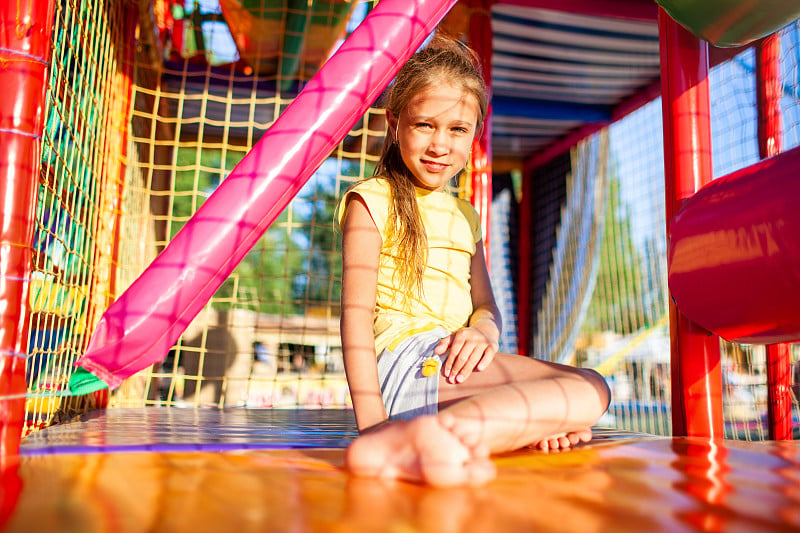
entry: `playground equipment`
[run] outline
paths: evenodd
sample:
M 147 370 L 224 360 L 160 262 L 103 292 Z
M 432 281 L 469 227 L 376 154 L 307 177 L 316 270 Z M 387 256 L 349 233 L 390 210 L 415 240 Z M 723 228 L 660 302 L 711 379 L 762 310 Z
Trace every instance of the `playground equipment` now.
M 357 59 L 374 57 L 362 50 L 375 50 L 373 34 L 366 33 L 372 28 L 371 20 L 389 20 L 383 13 L 389 7 L 384 6 L 368 16 L 365 22 L 323 68 L 317 78 L 309 82 L 299 97 L 281 114 L 274 114 L 276 121 L 260 141 L 254 145 L 184 226 L 181 231 L 172 230 L 173 238 L 164 237 L 165 249 L 142 274 L 133 275 L 131 287 L 117 296 L 115 302 L 108 307 L 118 274 L 102 265 L 112 265 L 116 260 L 108 252 L 98 253 L 95 260 L 87 261 L 95 266 L 95 273 L 87 283 L 80 281 L 65 286 L 58 278 L 64 271 L 66 263 L 52 266 L 53 272 L 36 272 L 31 278 L 30 289 L 34 306 L 39 314 L 66 314 L 69 306 L 81 308 L 72 320 L 80 323 L 70 330 L 55 325 L 64 322 L 62 317 L 52 326 L 38 326 L 28 336 L 35 341 L 28 350 L 18 349 L 20 354 L 36 349 L 43 352 L 61 350 L 65 339 L 80 339 L 86 346 L 74 346 L 80 356 L 78 374 L 71 376 L 71 393 L 90 392 L 109 384 L 114 390 L 128 377 L 162 360 L 169 351 L 174 350 L 180 336 L 259 239 L 308 180 L 338 138 L 345 136 L 351 125 L 357 121 L 390 78 L 389 67 L 364 67 L 356 78 L 351 79 L 342 74 L 344 64 L 348 66 L 353 58 L 341 60 L 349 54 L 365 54 Z M 224 4 L 221 11 L 231 19 L 234 39 L 242 39 L 251 44 L 243 45 L 242 59 L 236 68 L 252 74 L 256 65 L 269 71 L 280 71 L 270 60 L 280 59 L 280 54 L 275 51 L 261 54 L 259 45 L 255 45 L 254 16 L 261 16 L 272 24 L 281 18 L 279 8 L 262 12 L 253 6 L 239 6 Z M 111 220 L 104 234 L 109 246 L 81 235 L 86 235 L 86 230 L 69 237 L 61 245 L 58 235 L 60 231 L 57 226 L 38 230 L 44 237 L 35 236 L 38 257 L 60 253 L 59 249 L 79 243 L 94 246 L 99 250 L 113 250 L 120 245 L 112 240 L 119 227 L 118 210 L 114 210 L 119 201 L 105 194 L 106 201 L 100 204 L 94 220 L 102 227 L 107 217 Z M 558 285 L 553 284 L 552 299 L 548 301 L 555 311 L 546 311 L 545 317 L 558 316 L 558 309 L 570 308 L 568 322 L 555 321 L 551 327 L 556 330 L 570 332 L 554 344 L 536 345 L 537 351 L 558 352 L 560 359 L 570 358 L 570 347 L 577 338 L 577 323 L 581 320 L 591 292 L 592 282 L 580 281 L 582 274 L 574 279 L 584 285 L 582 296 L 566 306 L 560 300 Z M 45 220 L 54 220 L 71 227 L 89 227 L 79 225 L 85 202 L 69 200 L 69 193 L 64 194 L 54 182 L 54 163 L 43 165 L 43 188 L 38 195 L 40 202 L 51 194 L 54 201 L 68 202 L 63 213 L 43 206 L 40 216 Z M 662 76 L 665 84 L 665 95 L 673 94 L 675 105 L 685 105 L 680 102 L 688 97 L 697 99 L 688 107 L 705 106 L 701 79 L 689 79 L 684 87 L 675 87 L 669 76 Z M 565 255 L 560 262 L 562 268 L 569 269 L 571 262 L 595 265 L 587 271 L 598 270 L 599 247 L 586 240 L 587 244 L 579 246 L 585 255 Z M 304 112 L 311 107 L 329 105 L 327 100 L 316 100 L 328 82 L 334 88 L 325 94 L 350 97 L 355 107 L 334 105 L 332 112 L 312 115 Z M 703 145 L 677 149 L 674 159 L 667 157 L 667 166 L 682 169 L 681 158 L 685 158 L 690 166 L 703 161 L 703 157 L 697 158 L 690 154 L 703 154 L 709 152 Z M 525 297 L 519 300 L 520 351 L 528 354 L 531 350 L 528 341 L 530 333 L 527 329 L 531 319 Z M 265 154 L 285 153 L 294 155 L 304 131 L 325 131 L 331 124 L 336 127 L 335 132 L 321 134 L 320 141 L 312 132 L 304 158 L 295 157 L 271 158 Z M 672 46 L 670 39 L 686 40 L 692 45 L 691 39 L 687 39 L 669 17 L 662 17 L 662 49 Z M 698 135 L 683 135 L 681 125 L 672 126 L 667 130 L 682 138 L 698 140 L 707 139 L 707 127 L 700 122 L 688 121 L 687 131 L 697 128 Z M 187 61 L 193 61 L 199 56 L 197 47 L 192 51 L 184 44 L 162 53 L 173 60 L 185 54 Z M 37 362 L 36 368 L 27 373 L 26 377 L 58 390 L 59 384 L 47 384 L 38 377 L 51 375 Z M 696 223 L 680 223 L 689 217 L 680 214 L 674 219 L 678 224 L 678 231 L 703 232 L 703 226 Z M 341 27 L 343 7 L 338 4 L 331 7 L 330 27 Z M 727 320 L 738 325 L 755 320 L 754 316 L 760 312 L 751 306 L 752 313 L 745 318 L 740 314 Z M 761 25 L 776 26 L 792 13 L 772 12 L 772 17 Z M 777 317 L 791 310 L 791 305 L 773 307 L 761 300 L 766 313 L 767 308 Z M 190 11 L 188 5 L 181 23 L 186 25 L 195 24 L 199 11 Z M 483 213 L 487 213 L 487 202 L 479 197 L 480 187 L 472 187 L 472 195 Z M 179 32 L 177 14 L 172 25 L 173 41 L 180 42 L 188 34 Z M 707 307 L 701 311 L 690 311 L 694 323 L 704 323 L 703 315 L 711 312 Z M 235 125 L 236 110 L 240 107 L 235 101 L 229 106 L 230 118 L 222 123 Z M 153 103 L 157 98 L 166 99 L 166 94 L 149 89 L 143 93 Z M 284 52 L 297 57 L 302 57 L 302 49 L 287 43 Z M 555 249 L 562 250 L 569 246 L 567 226 L 562 226 L 562 243 Z M 778 137 L 768 133 L 766 142 L 774 150 L 781 137 L 778 130 Z M 785 332 L 766 339 L 771 341 L 790 340 L 792 332 Z M 541 211 L 542 206 L 528 205 L 522 211 L 523 215 Z M 295 17 L 299 8 L 289 6 L 285 23 L 290 27 L 289 18 Z M 667 224 L 671 224 L 679 206 L 668 208 Z M 534 157 L 537 165 L 545 165 L 552 155 Z M 366 94 L 355 89 L 357 84 L 373 84 Z M 214 99 L 205 105 L 209 118 L 217 113 L 213 109 Z M 51 123 L 56 132 L 64 129 L 67 125 L 51 119 Z M 385 65 L 401 63 L 404 56 L 392 56 Z M 664 64 L 665 73 L 680 67 L 681 60 L 676 60 L 677 65 Z M 319 23 L 319 14 L 308 13 L 308 23 Z M 165 143 L 158 139 L 150 148 L 157 153 Z M 85 188 L 89 186 L 91 176 L 87 173 L 79 186 Z M 698 167 L 704 170 L 705 180 L 710 179 L 707 161 Z M 684 300 L 679 309 L 692 310 L 692 302 Z M 644 11 L 636 11 L 634 16 L 644 19 L 652 15 Z M 120 139 L 110 139 L 104 146 L 120 146 Z M 132 25 L 122 26 L 123 35 L 132 35 Z M 524 267 L 528 250 L 522 247 L 520 259 Z M 679 269 L 684 277 L 688 268 L 675 263 L 672 269 Z M 116 103 L 116 109 L 123 110 L 128 105 L 124 99 Z M 277 86 L 291 86 L 285 83 L 288 78 L 278 76 Z M 83 369 L 88 369 L 106 382 L 94 380 Z M 285 72 L 294 73 L 308 70 L 307 65 L 302 69 L 296 66 Z M 84 252 L 76 251 L 64 255 L 71 258 L 81 257 Z M 524 275 L 520 281 L 521 294 L 527 294 Z M 615 113 L 619 119 L 636 107 L 630 105 L 628 110 Z M 416 37 L 419 42 L 429 28 L 425 25 Z M 161 171 L 154 164 L 151 173 L 154 186 L 156 174 Z M 499 9 L 505 18 L 514 14 L 514 10 Z M 149 43 L 154 47 L 164 46 L 164 38 Z M 592 238 L 597 241 L 601 226 L 596 224 Z M 702 65 L 704 47 L 695 48 Z M 580 130 L 586 135 L 597 126 L 591 125 Z M 763 198 L 770 197 L 769 187 L 762 187 Z M 775 266 L 780 269 L 791 263 L 791 258 Z M 189 101 L 180 100 L 180 107 L 190 109 Z M 190 121 L 180 126 L 190 135 Z M 682 246 L 681 239 L 671 239 L 672 246 Z M 381 35 L 396 40 L 390 32 L 381 30 Z M 775 96 L 765 95 L 771 98 L 765 106 L 774 106 Z M 651 324 L 658 323 L 658 316 L 644 320 Z M 678 192 L 680 198 L 688 197 L 690 190 Z M 679 302 L 685 298 L 678 289 L 675 295 Z M 160 125 L 149 135 L 159 137 Z M 25 259 L 13 263 L 17 267 L 27 264 Z M 370 77 L 381 69 L 385 73 L 377 78 Z M 677 107 L 669 116 L 682 116 Z M 217 131 L 209 119 L 208 132 Z M 49 358 L 35 356 L 31 361 L 43 361 Z M 451 18 L 462 18 L 457 8 Z M 123 63 L 129 74 L 134 65 Z M 782 160 L 790 162 L 794 155 L 785 155 Z M 712 360 L 702 372 L 715 367 Z M 25 279 L 24 271 L 19 271 L 17 278 Z M 470 17 L 475 17 L 477 12 L 473 5 Z M 84 121 L 71 125 L 80 127 L 88 123 Z M 665 58 L 676 58 L 677 54 L 665 54 Z M 207 238 L 210 233 L 216 238 L 210 243 Z M 524 197 L 531 199 L 534 195 L 527 191 Z M 727 333 L 723 331 L 723 337 L 736 340 Z M 691 364 L 674 366 L 681 368 L 691 368 Z M 781 291 L 776 290 L 769 294 L 776 297 Z M 228 150 L 232 153 L 236 145 L 230 144 Z M 789 287 L 793 283 L 791 279 L 783 283 Z M 794 315 L 783 318 L 791 323 Z M 769 212 L 764 210 L 760 215 L 763 219 Z M 753 336 L 739 340 L 758 340 Z M 134 108 L 134 133 L 137 112 Z M 441 8 L 441 16 L 447 9 L 448 5 Z M 530 180 L 522 180 L 524 189 Z M 569 271 L 565 270 L 558 275 L 569 275 Z M 68 369 L 70 363 L 65 361 L 64 370 Z M 111 169 L 114 164 L 107 164 L 104 168 Z M 545 154 L 552 154 L 554 150 L 545 150 Z M 81 378 L 89 380 L 81 386 Z M 482 178 L 484 189 L 488 180 Z M 767 63 L 774 65 L 774 57 Z M 589 175 L 600 175 L 590 170 Z M 674 142 L 683 142 L 677 136 Z M 234 87 L 240 85 L 241 81 L 236 81 Z M 171 83 L 165 74 L 166 84 Z M 274 160 L 273 170 L 268 170 Z M 506 83 L 501 76 L 499 83 Z M 79 270 L 80 265 L 70 268 Z M 603 125 L 604 120 L 594 124 Z M 716 325 L 710 329 L 717 332 Z M 300 123 L 302 128 L 293 128 Z M 146 35 L 141 39 L 147 43 Z M 790 163 L 782 165 L 788 169 Z M 237 15 L 229 14 L 232 9 Z M 318 5 L 315 10 L 324 9 Z M 688 48 L 682 47 L 682 54 Z M 698 76 L 704 76 L 702 69 Z M 523 219 L 523 225 L 530 224 Z M 488 217 L 483 222 L 488 225 Z M 20 301 L 19 309 L 24 308 Z M 710 339 L 712 345 L 717 341 Z M 761 43 L 759 49 L 765 49 Z M 705 211 L 701 208 L 694 211 Z
M 0 396 L 2 434 L 3 487 L 6 491 L 0 523 L 32 505 L 22 486 L 36 486 L 37 472 L 71 470 L 72 462 L 45 453 L 86 453 L 152 450 L 144 462 L 163 460 L 180 471 L 186 448 L 196 446 L 210 471 L 247 469 L 260 460 L 272 465 L 255 487 L 295 470 L 303 473 L 283 480 L 305 490 L 321 479 L 327 488 L 308 500 L 317 503 L 348 484 L 359 526 L 367 522 L 357 489 L 340 471 L 340 450 L 281 455 L 262 451 L 274 446 L 342 446 L 353 434 L 346 409 L 328 421 L 343 441 L 314 441 L 302 432 L 326 423 L 326 414 L 308 417 L 291 444 L 225 423 L 226 411 L 187 410 L 184 414 L 115 409 L 127 405 L 346 407 L 338 392 L 344 378 L 336 368 L 335 244 L 322 248 L 329 222 L 323 215 L 345 185 L 367 174 L 383 132 L 381 114 L 370 107 L 397 68 L 455 3 L 444 23 L 483 40 L 483 57 L 492 53 L 486 23 L 494 8 L 498 33 L 520 12 L 536 19 L 542 40 L 554 39 L 567 23 L 585 28 L 600 7 L 572 1 L 551 12 L 549 2 L 507 3 L 382 0 L 310 82 L 302 52 L 287 39 L 277 56 L 292 48 L 292 61 L 272 65 L 258 45 L 229 65 L 209 65 L 187 45 L 172 49 L 179 37 L 202 42 L 203 27 L 241 7 L 224 1 L 219 13 L 203 13 L 188 2 L 159 3 L 151 18 L 145 2 L 99 16 L 34 0 L 0 8 L 4 35 L 2 85 L 25 97 L 0 104 L 0 145 L 4 154 L 0 190 L 4 204 L 1 264 L 3 294 Z M 634 515 L 629 529 L 727 526 L 797 527 L 791 489 L 798 463 L 796 446 L 724 443 L 732 418 L 722 410 L 733 362 L 754 369 L 755 349 L 738 346 L 721 355 L 719 339 L 765 343 L 763 388 L 768 414 L 742 423 L 766 427 L 772 439 L 789 439 L 797 428 L 789 370 L 798 328 L 794 197 L 798 195 L 791 176 L 797 160 L 796 82 L 779 74 L 795 70 L 796 47 L 781 52 L 779 43 L 796 43 L 796 23 L 779 35 L 772 33 L 798 17 L 783 2 L 757 32 L 732 24 L 733 34 L 706 20 L 720 44 L 743 45 L 768 35 L 733 59 L 702 41 L 653 4 L 622 0 L 605 8 L 660 46 L 661 76 L 612 109 L 542 101 L 509 120 L 507 112 L 520 102 L 502 93 L 526 77 L 502 61 L 494 65 L 497 129 L 507 147 L 528 141 L 528 119 L 564 122 L 565 108 L 586 113 L 569 135 L 521 161 L 520 243 L 562 243 L 568 250 L 517 248 L 519 272 L 554 272 L 583 281 L 581 267 L 597 274 L 592 295 L 574 295 L 566 284 L 521 275 L 516 288 L 520 353 L 537 356 L 532 339 L 547 338 L 538 297 L 546 293 L 555 310 L 566 301 L 577 302 L 554 335 L 574 361 L 614 344 L 610 329 L 629 347 L 668 321 L 672 345 L 670 382 L 654 382 L 646 389 L 658 391 L 658 416 L 670 416 L 672 439 L 641 438 L 627 447 L 619 434 L 575 454 L 512 457 L 501 461 L 501 479 L 491 498 L 502 501 L 525 468 L 531 488 L 557 468 L 570 471 L 574 485 L 595 480 L 588 502 L 616 486 L 615 503 L 583 520 L 602 525 L 618 515 Z M 714 181 L 710 95 L 737 84 L 728 80 L 711 89 L 709 66 L 725 61 L 757 79 L 756 104 L 744 106 L 758 124 L 756 161 L 736 161 L 730 148 L 721 162 L 734 170 Z M 626 215 L 626 163 L 641 158 L 642 181 L 666 181 L 666 205 L 650 209 L 668 242 L 641 238 L 642 226 Z M 581 208 L 562 209 L 563 196 L 580 189 L 588 169 L 606 167 L 607 204 L 597 203 L 595 224 L 580 220 Z M 73 18 L 92 20 L 91 32 L 110 36 L 111 49 L 94 55 L 115 59 L 118 70 L 84 69 L 75 44 L 91 40 L 70 33 Z M 476 150 L 473 167 L 483 174 L 458 191 L 489 207 L 488 180 L 509 163 Z M 636 156 L 602 159 L 598 132 L 615 127 L 647 117 L 625 144 Z M 77 364 L 101 377 L 113 391 L 74 397 L 67 385 Z M 729 503 L 746 497 L 738 485 L 758 463 L 768 464 L 768 480 L 758 487 L 758 509 Z M 246 436 L 219 444 L 162 429 L 195 425 Z M 74 425 L 55 423 L 73 413 L 64 405 L 87 400 L 111 408 Z M 662 94 L 665 172 L 649 156 L 660 150 L 650 101 Z M 510 524 L 537 523 L 511 499 L 495 516 Z M 254 448 L 263 453 L 221 464 L 204 452 Z M 332 192 L 311 179 L 330 153 L 335 164 Z M 667 506 L 646 515 L 620 501 L 647 492 L 636 504 L 663 503 L 666 484 Z M 138 436 L 155 433 L 153 441 L 133 443 L 106 433 L 106 422 Z M 560 63 L 553 60 L 540 94 L 558 93 Z M 682 480 L 674 483 L 646 470 L 653 457 Z M 138 473 L 136 457 L 114 456 L 116 472 Z M 584 228 L 611 245 L 573 238 L 567 228 Z M 329 26 L 342 27 L 342 3 L 331 3 Z M 279 257 L 286 270 L 272 276 L 264 257 Z M 274 502 L 293 509 L 289 489 L 275 493 Z M 292 426 L 293 421 L 253 417 L 255 424 Z M 610 465 L 628 465 L 619 478 L 603 478 Z M 646 416 L 642 397 L 628 403 L 640 419 Z M 570 50 L 535 41 L 524 50 Z M 61 439 L 72 431 L 97 437 L 95 441 Z M 631 37 L 592 35 L 620 46 Z M 589 336 L 580 330 L 592 318 L 600 325 Z M 666 264 L 674 303 L 666 307 Z M 266 353 L 250 353 L 255 340 L 270 346 Z M 414 487 L 414 502 L 436 497 Z M 630 483 L 636 471 L 657 481 Z M 65 474 L 56 486 L 68 493 L 71 478 Z M 314 528 L 330 526 L 314 509 Z M 727 238 L 724 252 L 714 251 L 719 235 Z M 323 280 L 313 278 L 320 263 L 328 269 Z M 250 294 L 281 293 L 269 302 Z M 619 352 L 607 357 L 632 367 Z M 106 80 L 98 92 L 88 89 L 97 79 Z M 367 496 L 385 490 L 368 483 Z M 136 34 L 142 54 L 133 57 Z M 151 476 L 142 485 L 162 486 Z M 239 25 L 233 36 L 250 35 Z M 211 519 L 199 506 L 198 520 Z M 552 493 L 554 506 L 566 500 Z M 502 224 L 493 212 L 492 229 Z M 217 395 L 204 396 L 209 383 Z
M 774 33 L 800 16 L 800 7 L 795 3 L 776 0 L 761 0 L 757 2 L 722 0 L 714 0 L 707 2 L 695 2 L 680 0 L 657 0 L 658 4 L 675 20 L 688 29 L 699 38 L 719 47 L 742 46 Z
M 201 309 L 270 225 L 391 80 L 393 74 L 421 44 L 454 2 L 422 2 L 415 4 L 387 1 L 377 6 L 341 48 L 331 57 L 258 143 L 238 165 L 150 266 L 108 310 L 98 324 L 86 353 L 77 363 L 116 389 L 124 379 L 162 359 Z

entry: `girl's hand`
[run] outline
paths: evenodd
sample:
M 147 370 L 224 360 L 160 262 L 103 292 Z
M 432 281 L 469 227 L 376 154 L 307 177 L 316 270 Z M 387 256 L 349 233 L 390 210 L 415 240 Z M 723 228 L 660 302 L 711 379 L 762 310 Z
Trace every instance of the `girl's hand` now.
M 472 372 L 485 370 L 490 365 L 499 349 L 499 343 L 491 341 L 479 328 L 470 326 L 465 327 L 442 339 L 433 351 L 438 355 L 442 355 L 450 351 L 443 368 L 444 375 L 448 382 L 455 384 L 465 382 Z

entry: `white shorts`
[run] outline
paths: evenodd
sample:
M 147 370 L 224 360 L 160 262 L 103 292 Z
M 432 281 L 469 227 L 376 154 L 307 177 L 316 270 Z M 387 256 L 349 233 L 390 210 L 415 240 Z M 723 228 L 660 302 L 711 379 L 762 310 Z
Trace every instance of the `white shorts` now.
M 438 413 L 438 393 L 439 375 L 446 356 L 434 355 L 434 349 L 441 339 L 450 335 L 444 328 L 438 327 L 432 330 L 416 334 L 404 340 L 393 350 L 386 349 L 379 355 L 377 364 L 382 398 L 390 419 L 401 419 L 408 420 L 421 415 Z M 430 375 L 423 375 L 423 368 L 426 364 L 435 369 Z

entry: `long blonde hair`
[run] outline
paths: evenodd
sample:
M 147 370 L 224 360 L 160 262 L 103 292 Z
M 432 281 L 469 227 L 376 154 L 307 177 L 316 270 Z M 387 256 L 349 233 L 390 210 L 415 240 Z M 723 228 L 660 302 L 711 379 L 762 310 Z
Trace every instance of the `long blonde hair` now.
M 461 87 L 466 93 L 474 95 L 479 105 L 479 113 L 476 129 L 480 128 L 486 113 L 488 102 L 487 90 L 481 74 L 479 58 L 470 48 L 448 36 L 437 34 L 425 48 L 413 55 L 400 70 L 385 96 L 384 107 L 396 117 L 401 115 L 415 95 L 432 85 L 445 81 L 450 84 Z M 423 275 L 427 261 L 427 240 L 416 200 L 416 194 L 411 172 L 404 162 L 393 132 L 387 132 L 380 158 L 373 174 L 385 178 L 391 186 L 392 195 L 387 230 L 391 246 L 395 246 L 399 260 L 397 272 L 399 286 L 407 293 L 414 291 L 421 295 Z

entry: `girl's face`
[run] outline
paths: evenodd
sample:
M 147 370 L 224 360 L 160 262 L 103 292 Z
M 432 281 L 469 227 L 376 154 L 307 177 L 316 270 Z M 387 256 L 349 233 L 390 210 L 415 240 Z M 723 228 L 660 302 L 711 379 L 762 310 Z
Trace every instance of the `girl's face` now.
M 416 186 L 427 189 L 441 191 L 452 177 L 465 167 L 476 132 L 479 113 L 479 105 L 475 96 L 447 82 L 443 82 L 428 87 L 412 98 L 407 107 L 398 118 L 388 112 L 389 124 L 397 138 L 402 158 L 414 177 Z

